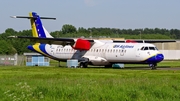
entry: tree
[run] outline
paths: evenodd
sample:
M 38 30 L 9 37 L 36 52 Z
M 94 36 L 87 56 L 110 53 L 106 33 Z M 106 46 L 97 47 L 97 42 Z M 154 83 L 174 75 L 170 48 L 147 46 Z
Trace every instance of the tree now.
M 62 37 L 62 32 L 60 31 L 55 31 L 50 33 L 53 37 L 57 38 Z
M 62 34 L 72 33 L 76 33 L 77 31 L 75 27 L 72 25 L 66 24 L 62 26 Z
M 7 55 L 11 54 L 15 54 L 17 52 L 16 49 L 14 49 L 12 45 L 8 43 L 4 40 L 0 40 L 0 54 L 7 54 Z
M 82 27 L 79 27 L 78 29 L 78 33 L 88 33 L 88 30 Z

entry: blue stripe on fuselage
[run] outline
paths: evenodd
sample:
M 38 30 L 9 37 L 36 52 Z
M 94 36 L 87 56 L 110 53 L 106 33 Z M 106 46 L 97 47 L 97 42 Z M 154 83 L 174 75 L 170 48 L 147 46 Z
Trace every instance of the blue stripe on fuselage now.
M 37 52 L 33 47 L 32 45 L 28 45 L 28 47 L 27 47 L 29 50 Z
M 34 51 L 34 52 L 37 52 L 43 55 L 56 60 L 60 60 L 57 58 L 47 53 L 47 51 L 46 51 L 45 46 L 46 46 L 46 44 L 40 44 L 40 45 L 38 45 L 38 47 L 39 49 L 37 49 L 37 50 L 33 47 L 34 45 L 30 45 L 27 47 L 30 50 Z M 39 51 L 38 51 L 39 50 Z
M 46 50 L 45 48 L 46 44 L 40 44 L 39 47 L 42 52 L 49 55 Z

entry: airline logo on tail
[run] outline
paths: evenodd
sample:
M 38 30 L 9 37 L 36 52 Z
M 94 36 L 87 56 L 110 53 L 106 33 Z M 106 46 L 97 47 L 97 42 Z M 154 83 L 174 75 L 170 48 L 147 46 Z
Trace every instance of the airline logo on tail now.
M 31 24 L 33 35 L 33 37 L 38 37 L 45 38 L 49 37 L 47 38 L 52 38 L 52 37 L 43 26 L 41 21 L 39 15 L 36 14 L 38 13 L 32 12 L 30 13 L 29 13 Z
M 55 20 L 56 18 L 45 17 L 41 17 L 34 12 L 30 12 L 29 15 L 30 16 L 12 16 L 10 17 L 17 18 L 25 18 L 30 19 L 31 25 L 32 30 L 33 38 L 53 38 L 44 27 L 42 24 L 41 19 L 51 19 Z M 44 44 L 37 42 L 33 45 L 29 45 L 28 48 L 29 49 L 36 52 L 40 53 L 51 58 L 56 59 L 55 57 L 49 54 L 48 53 L 46 49 L 44 48 L 49 47 L 47 44 Z

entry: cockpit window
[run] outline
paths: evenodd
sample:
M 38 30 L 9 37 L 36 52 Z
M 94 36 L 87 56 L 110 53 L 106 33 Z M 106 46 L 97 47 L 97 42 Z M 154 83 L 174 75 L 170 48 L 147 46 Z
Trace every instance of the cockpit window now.
M 148 47 L 145 47 L 144 50 L 148 50 Z
M 156 50 L 158 50 L 156 46 L 155 49 Z
M 140 49 L 143 50 L 145 48 L 143 47 Z
M 140 49 L 143 50 L 159 50 L 155 47 L 152 47 L 144 46 Z
M 155 50 L 155 47 L 149 47 L 149 50 Z

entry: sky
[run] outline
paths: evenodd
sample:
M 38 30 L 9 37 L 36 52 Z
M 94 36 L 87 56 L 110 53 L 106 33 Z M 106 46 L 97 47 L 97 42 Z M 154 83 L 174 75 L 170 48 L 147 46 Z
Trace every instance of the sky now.
M 64 24 L 69 24 L 74 26 L 77 28 L 81 27 L 88 28 L 96 27 L 97 28 L 108 28 L 127 29 L 150 28 L 157 28 L 176 29 L 180 29 L 180 0 L 1 0 L 0 7 L 0 22 L 1 24 L 0 29 L 0 33 L 2 33 L 8 28 L 12 28 L 17 31 L 28 30 L 30 29 L 30 21 L 27 19 L 14 19 L 9 16 L 28 16 L 30 12 L 36 12 L 38 15 L 48 17 L 54 17 L 58 20 L 41 20 L 46 29 L 50 32 L 62 30 L 61 29 Z

